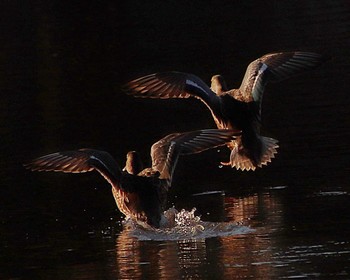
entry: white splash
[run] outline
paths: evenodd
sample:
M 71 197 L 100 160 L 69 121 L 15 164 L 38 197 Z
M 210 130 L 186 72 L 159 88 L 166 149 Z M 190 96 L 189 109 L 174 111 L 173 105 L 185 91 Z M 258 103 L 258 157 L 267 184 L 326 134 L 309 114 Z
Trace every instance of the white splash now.
M 153 240 L 157 241 L 166 240 L 190 240 L 203 239 L 215 237 L 219 237 L 239 235 L 245 234 L 255 231 L 249 227 L 240 225 L 235 222 L 207 222 L 201 221 L 200 217 L 195 215 L 196 210 L 194 207 L 191 211 L 181 210 L 179 213 L 175 208 L 171 208 L 164 212 L 165 217 L 170 211 L 170 216 L 174 218 L 174 222 L 171 221 L 167 224 L 171 226 L 158 229 L 147 227 L 133 223 L 128 225 L 129 234 L 134 237 L 140 240 Z M 174 216 L 174 210 L 176 211 Z

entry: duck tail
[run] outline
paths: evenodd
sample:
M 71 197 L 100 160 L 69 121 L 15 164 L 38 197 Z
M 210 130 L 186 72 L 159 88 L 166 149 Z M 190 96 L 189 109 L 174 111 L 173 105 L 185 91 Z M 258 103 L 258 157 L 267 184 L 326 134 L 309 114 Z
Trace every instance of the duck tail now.
M 277 152 L 278 144 L 277 146 L 278 140 L 272 138 L 266 137 L 261 137 L 260 139 L 262 144 L 261 155 L 259 162 L 255 162 L 243 152 L 240 146 L 237 142 L 233 142 L 234 144 L 230 146 L 232 150 L 230 156 L 230 162 L 221 164 L 225 165 L 229 165 L 233 168 L 244 171 L 254 171 L 258 167 L 263 167 L 263 165 L 267 165 L 274 157 Z
M 260 163 L 258 166 L 258 167 L 262 167 L 262 165 L 266 165 L 274 158 L 277 153 L 278 144 L 278 140 L 271 138 L 262 136 L 261 138 L 262 146 L 262 154 L 261 158 Z

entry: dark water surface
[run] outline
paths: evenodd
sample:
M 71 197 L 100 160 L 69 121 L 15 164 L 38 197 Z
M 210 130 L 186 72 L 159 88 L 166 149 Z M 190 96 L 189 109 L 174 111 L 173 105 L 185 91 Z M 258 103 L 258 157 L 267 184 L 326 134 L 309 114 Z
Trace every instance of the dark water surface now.
M 350 114 L 350 7 L 348 1 L 247 1 L 218 3 L 195 1 L 154 1 L 148 4 L 130 1 L 120 4 L 116 1 L 74 4 L 57 1 L 31 2 L 7 1 L 1 3 L 0 86 L 0 279 L 295 279 L 350 279 Z M 108 151 L 123 165 L 126 151 L 137 150 L 148 163 L 151 144 L 171 132 L 215 127 L 206 108 L 196 100 L 137 100 L 123 94 L 119 87 L 128 80 L 157 71 L 177 70 L 194 73 L 209 83 L 211 75 L 221 73 L 231 87 L 239 86 L 248 62 L 268 52 L 297 49 L 315 51 L 331 55 L 331 59 L 318 69 L 281 83 L 268 86 L 263 103 L 263 135 L 279 139 L 279 153 L 270 165 L 254 172 L 244 172 L 218 167 L 219 161 L 227 159 L 228 152 L 225 148 L 184 158 L 179 162 L 170 196 L 169 206 L 190 210 L 195 206 L 202 220 L 212 222 L 231 222 L 253 230 L 248 233 L 236 232 L 230 236 L 160 241 L 141 240 L 121 224 L 122 216 L 116 208 L 109 186 L 98 174 L 70 174 L 30 173 L 23 169 L 22 163 L 34 157 L 61 150 L 89 147 Z M 223 190 L 225 195 L 212 194 L 192 196 L 196 193 Z

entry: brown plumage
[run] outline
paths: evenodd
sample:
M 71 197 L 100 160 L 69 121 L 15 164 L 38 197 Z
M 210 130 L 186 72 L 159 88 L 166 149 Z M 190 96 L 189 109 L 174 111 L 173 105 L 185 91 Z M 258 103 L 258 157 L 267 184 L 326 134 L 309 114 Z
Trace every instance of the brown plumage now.
M 210 89 L 200 78 L 192 74 L 177 72 L 167 72 L 151 74 L 131 81 L 125 85 L 124 89 L 127 93 L 136 97 L 169 99 L 167 98 L 185 98 L 194 97 L 200 99 L 209 109 L 218 128 L 223 129 L 238 129 L 242 131 L 242 135 L 226 145 L 231 149 L 230 161 L 223 164 L 243 170 L 254 170 L 258 167 L 268 164 L 277 152 L 277 140 L 260 135 L 261 117 L 261 104 L 264 90 L 267 82 L 277 82 L 316 67 L 324 61 L 324 57 L 316 53 L 295 51 L 297 52 L 284 52 L 267 54 L 250 63 L 247 68 L 241 86 L 237 89 L 228 90 L 222 75 L 216 75 L 212 77 Z
M 82 149 L 74 151 L 59 152 L 43 156 L 35 159 L 24 166 L 33 171 L 51 171 L 71 173 L 79 173 L 97 170 L 111 185 L 114 198 L 120 211 L 129 218 L 158 228 L 161 224 L 162 213 L 166 203 L 166 197 L 168 189 L 171 185 L 172 178 L 176 165 L 179 156 L 198 153 L 208 149 L 223 145 L 228 142 L 234 139 L 239 132 L 232 130 L 224 130 L 210 129 L 194 131 L 185 133 L 174 133 L 166 136 L 152 145 L 151 150 L 152 166 L 143 170 L 139 155 L 134 151 L 127 153 L 127 159 L 125 168 L 121 170 L 117 163 L 109 153 L 102 151 L 90 149 Z

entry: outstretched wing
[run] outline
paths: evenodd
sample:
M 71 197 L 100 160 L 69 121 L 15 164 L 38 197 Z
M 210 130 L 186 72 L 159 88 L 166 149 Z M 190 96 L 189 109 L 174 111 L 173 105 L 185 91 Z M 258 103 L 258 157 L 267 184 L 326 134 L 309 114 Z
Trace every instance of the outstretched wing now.
M 200 130 L 183 133 L 176 133 L 170 134 L 153 144 L 151 149 L 152 165 L 152 169 L 156 170 L 160 172 L 159 178 L 171 181 L 172 176 L 179 156 L 197 153 L 222 145 L 235 139 L 235 136 L 240 134 L 240 132 L 232 130 L 206 129 L 208 130 Z
M 127 94 L 132 95 L 136 97 L 168 99 L 171 98 L 189 98 L 190 96 L 198 98 L 204 102 L 207 106 L 211 106 L 213 103 L 217 102 L 218 98 L 214 92 L 198 77 L 196 75 L 185 73 L 172 71 L 170 72 L 164 72 L 151 74 L 134 80 L 127 83 L 123 88 Z
M 303 72 L 315 68 L 325 60 L 325 57 L 319 54 L 310 52 L 284 52 L 267 54 L 250 63 L 247 69 L 240 87 L 238 91 L 234 91 L 233 95 L 238 95 L 237 99 L 246 102 L 256 101 L 260 106 L 265 87 L 268 82 L 277 82 L 286 79 Z
M 96 170 L 114 187 L 119 186 L 121 174 L 120 168 L 113 158 L 109 153 L 102 151 L 90 149 L 79 149 L 81 150 L 59 152 L 43 156 L 33 160 L 23 166 L 33 171 L 50 171 L 70 173 L 81 173 Z

